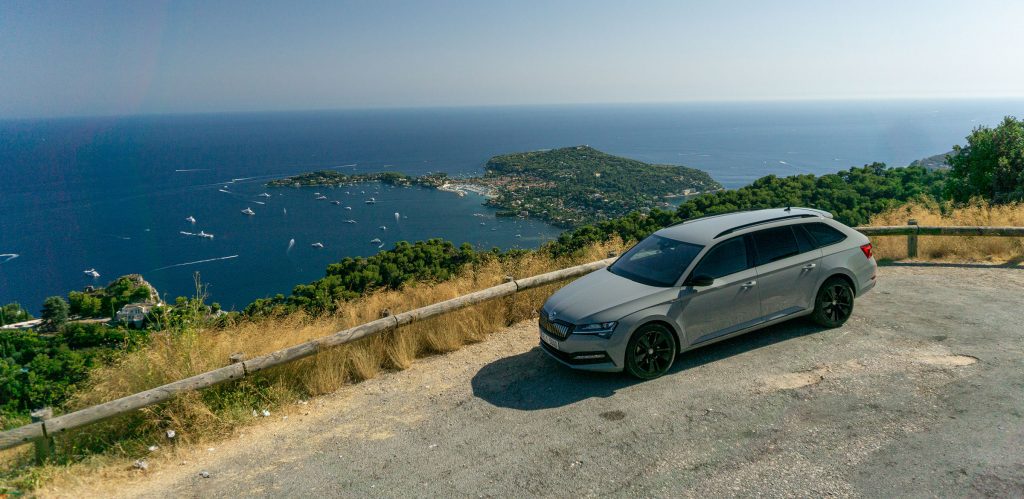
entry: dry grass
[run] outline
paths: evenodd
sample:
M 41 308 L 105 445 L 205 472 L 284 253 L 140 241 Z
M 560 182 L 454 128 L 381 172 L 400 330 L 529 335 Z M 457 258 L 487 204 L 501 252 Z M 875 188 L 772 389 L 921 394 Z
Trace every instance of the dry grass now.
M 914 202 L 872 217 L 869 225 L 877 226 L 896 225 L 905 225 L 909 219 L 916 219 L 920 225 L 942 226 L 1024 226 L 1024 204 L 991 205 L 984 202 L 976 202 L 967 206 L 955 208 L 948 204 Z M 967 261 L 996 263 L 1019 262 L 1024 260 L 1024 238 L 945 236 L 918 236 L 918 259 L 943 261 Z M 876 258 L 897 260 L 907 258 L 906 236 L 872 236 Z
M 238 426 L 256 418 L 254 413 L 320 394 L 331 392 L 346 384 L 372 378 L 383 371 L 407 369 L 417 357 L 453 351 L 466 344 L 482 341 L 489 333 L 530 317 L 558 284 L 490 302 L 403 327 L 327 351 L 295 363 L 275 368 L 238 382 L 180 396 L 172 401 L 59 437 L 57 444 L 60 463 L 103 460 L 102 456 L 139 456 L 153 441 L 164 441 L 162 434 L 172 428 L 179 444 L 212 441 L 231 434 Z M 243 323 L 226 329 L 157 334 L 149 347 L 127 355 L 116 364 L 93 371 L 88 385 L 69 403 L 68 411 L 101 403 L 226 365 L 231 354 L 241 351 L 248 359 L 379 318 L 383 310 L 399 313 L 502 283 L 507 276 L 525 277 L 607 257 L 607 252 L 623 250 L 619 241 L 591 248 L 575 259 L 556 261 L 534 253 L 509 262 L 492 261 L 474 266 L 458 277 L 441 283 L 411 285 L 401 290 L 380 292 L 346 303 L 335 316 L 314 319 L 298 313 L 285 318 Z M 21 481 L 22 487 L 35 485 L 48 474 L 64 472 L 57 465 L 37 470 L 29 483 Z M 0 461 L 25 462 L 30 450 L 24 448 L 0 454 Z

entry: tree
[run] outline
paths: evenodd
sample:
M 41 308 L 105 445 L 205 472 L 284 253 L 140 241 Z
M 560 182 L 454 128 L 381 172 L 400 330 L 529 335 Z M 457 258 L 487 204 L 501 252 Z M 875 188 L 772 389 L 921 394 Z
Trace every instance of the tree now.
M 967 146 L 954 146 L 953 154 L 948 157 L 951 169 L 945 192 L 956 201 L 964 202 L 979 196 L 996 203 L 1001 203 L 1024 200 L 1024 122 L 1008 115 L 997 128 L 978 127 L 966 138 Z
M 54 330 L 58 330 L 67 322 L 69 311 L 69 305 L 61 296 L 50 296 L 43 303 L 41 314 L 41 318 L 48 329 Z
M 13 302 L 0 307 L 0 325 L 10 324 L 24 321 L 31 320 L 32 316 L 16 302 Z

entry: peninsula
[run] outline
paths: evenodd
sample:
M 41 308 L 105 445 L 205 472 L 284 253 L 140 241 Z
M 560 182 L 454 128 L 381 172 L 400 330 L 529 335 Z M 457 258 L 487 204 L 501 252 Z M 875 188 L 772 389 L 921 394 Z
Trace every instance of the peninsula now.
M 344 185 L 376 181 L 393 185 L 416 185 L 459 193 L 475 192 L 487 198 L 486 205 L 497 208 L 499 216 L 535 217 L 561 227 L 573 227 L 619 217 L 633 211 L 668 206 L 671 199 L 723 189 L 721 185 L 704 171 L 678 165 L 657 165 L 607 154 L 587 146 L 577 146 L 550 150 L 516 153 L 496 156 L 487 161 L 483 177 L 455 178 L 439 173 L 416 177 L 394 172 L 349 175 L 329 170 L 306 173 L 269 182 L 268 187 Z

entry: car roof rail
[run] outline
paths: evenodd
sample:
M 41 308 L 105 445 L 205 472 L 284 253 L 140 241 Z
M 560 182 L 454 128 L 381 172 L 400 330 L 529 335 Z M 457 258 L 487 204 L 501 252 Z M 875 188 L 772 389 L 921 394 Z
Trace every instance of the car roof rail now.
M 772 218 L 758 221 L 737 226 L 726 230 L 716 235 L 713 239 L 717 239 L 725 235 L 747 228 L 770 223 L 791 219 L 814 218 L 821 218 L 820 215 L 804 213 Z
M 752 210 L 735 210 L 731 211 L 700 216 L 691 218 L 669 225 L 669 227 L 672 227 L 696 221 L 728 215 L 747 212 Z

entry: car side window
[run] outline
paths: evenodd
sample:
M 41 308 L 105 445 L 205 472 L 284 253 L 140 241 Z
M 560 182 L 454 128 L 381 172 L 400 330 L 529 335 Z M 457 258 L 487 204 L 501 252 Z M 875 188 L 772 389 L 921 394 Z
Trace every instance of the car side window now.
M 813 238 L 818 248 L 834 244 L 846 239 L 846 235 L 832 227 L 820 222 L 803 224 L 804 228 L 808 231 Z
M 730 239 L 718 244 L 708 251 L 694 270 L 691 275 L 705 275 L 715 278 L 726 276 L 749 268 L 748 261 L 747 246 L 742 236 Z
M 801 224 L 791 225 L 796 237 L 800 253 L 804 253 L 812 250 L 816 248 L 816 244 L 810 235 Z
M 779 260 L 795 255 L 799 254 L 799 249 L 796 239 L 792 230 L 789 226 L 782 226 L 758 231 L 753 233 L 752 237 L 755 244 L 757 256 L 757 265 L 761 265 Z

